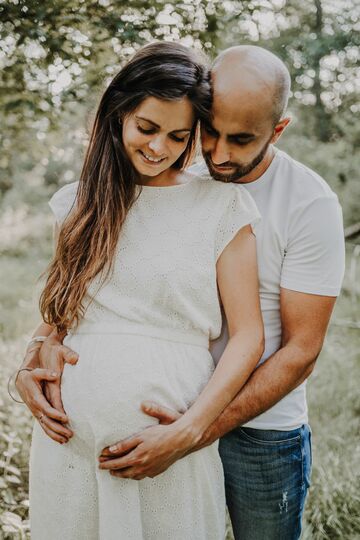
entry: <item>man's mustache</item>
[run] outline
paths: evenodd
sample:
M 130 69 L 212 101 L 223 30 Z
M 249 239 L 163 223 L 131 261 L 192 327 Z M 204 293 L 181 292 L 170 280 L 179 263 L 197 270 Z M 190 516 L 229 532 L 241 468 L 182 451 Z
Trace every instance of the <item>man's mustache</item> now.
M 239 165 L 236 163 L 230 162 L 230 161 L 215 165 L 212 160 L 210 155 L 209 154 L 205 154 L 205 160 L 209 163 L 215 167 L 233 168 L 237 168 Z

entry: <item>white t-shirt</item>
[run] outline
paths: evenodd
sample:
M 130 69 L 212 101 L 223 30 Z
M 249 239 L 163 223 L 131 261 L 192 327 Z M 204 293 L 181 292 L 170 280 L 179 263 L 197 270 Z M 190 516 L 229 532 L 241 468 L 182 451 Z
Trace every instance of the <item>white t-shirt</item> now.
M 345 260 L 342 214 L 337 197 L 324 180 L 313 171 L 296 161 L 282 151 L 276 150 L 273 160 L 263 175 L 254 182 L 242 184 L 253 197 L 262 216 L 262 220 L 257 227 L 257 245 L 261 306 L 265 329 L 265 351 L 259 363 L 266 361 L 281 345 L 280 294 L 280 288 L 318 295 L 335 296 L 339 294 L 343 277 Z M 305 381 L 270 409 L 250 422 L 246 426 L 259 429 L 286 430 L 295 429 L 308 421 Z M 228 340 L 226 324 L 224 324 L 221 337 L 212 343 L 211 351 L 216 362 L 221 355 Z M 190 168 L 193 173 L 209 174 L 203 162 Z

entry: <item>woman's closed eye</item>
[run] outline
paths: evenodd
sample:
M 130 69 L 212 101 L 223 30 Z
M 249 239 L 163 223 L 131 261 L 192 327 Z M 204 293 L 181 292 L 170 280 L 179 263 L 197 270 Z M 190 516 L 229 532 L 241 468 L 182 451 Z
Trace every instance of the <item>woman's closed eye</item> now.
M 170 136 L 174 141 L 179 142 L 183 142 L 185 141 L 187 137 L 182 137 L 182 138 L 177 136 L 174 134 L 170 134 Z
M 145 128 L 139 125 L 137 125 L 137 128 L 141 133 L 149 135 L 156 133 L 156 128 Z M 174 134 L 170 133 L 169 136 L 170 138 L 176 142 L 185 142 L 187 136 L 183 137 L 179 137 Z
M 146 128 L 148 129 L 141 127 L 143 126 L 137 125 L 137 128 L 141 133 L 146 134 L 153 134 L 157 131 L 156 130 L 155 128 Z

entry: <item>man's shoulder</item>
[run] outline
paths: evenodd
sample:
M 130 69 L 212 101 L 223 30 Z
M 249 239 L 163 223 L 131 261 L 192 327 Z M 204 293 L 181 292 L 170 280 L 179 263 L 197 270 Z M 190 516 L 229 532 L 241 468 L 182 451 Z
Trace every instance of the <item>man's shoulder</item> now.
M 277 166 L 274 175 L 275 179 L 282 185 L 283 189 L 292 190 L 298 200 L 305 199 L 312 200 L 315 198 L 321 198 L 325 197 L 336 198 L 336 194 L 332 190 L 328 183 L 316 172 L 306 165 L 300 162 L 292 157 L 284 151 L 277 150 Z
M 192 164 L 188 169 L 187 167 L 187 172 L 188 172 L 195 176 L 203 178 L 211 178 L 210 174 L 206 165 L 204 161 L 202 160 Z

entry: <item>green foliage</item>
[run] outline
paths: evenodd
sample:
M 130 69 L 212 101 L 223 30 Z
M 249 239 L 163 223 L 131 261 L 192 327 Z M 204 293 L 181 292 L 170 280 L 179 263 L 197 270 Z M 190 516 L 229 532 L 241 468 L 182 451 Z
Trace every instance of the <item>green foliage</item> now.
M 281 56 L 287 64 L 292 75 L 295 100 L 309 109 L 314 120 L 312 127 L 314 136 L 323 141 L 330 141 L 334 134 L 341 136 L 349 120 L 348 109 L 353 114 L 360 112 L 356 100 L 356 87 L 359 35 L 356 31 L 360 15 L 360 5 L 353 0 L 305 0 L 270 0 L 266 2 L 259 0 L 184 0 L 175 3 L 164 0 L 103 0 L 95 1 L 73 0 L 11 0 L 0 2 L 0 121 L 6 128 L 0 138 L 0 193 L 11 188 L 18 166 L 18 152 L 22 151 L 36 160 L 45 139 L 63 123 L 67 112 L 72 115 L 82 103 L 93 102 L 93 98 L 136 48 L 154 39 L 183 40 L 197 47 L 203 47 L 212 57 L 222 48 L 240 43 L 257 43 L 270 49 Z
M 326 143 L 317 140 L 312 130 L 307 128 L 312 120 L 306 121 L 306 116 L 302 112 L 294 111 L 294 119 L 280 140 L 278 146 L 287 152 L 294 158 L 303 163 L 315 171 L 325 179 L 337 194 L 343 209 L 345 227 L 360 220 L 360 184 L 357 180 L 360 167 L 360 153 L 355 151 L 352 144 L 359 134 L 355 131 L 359 128 L 354 126 L 354 130 L 342 137 L 338 136 Z M 352 126 L 349 121 L 348 126 Z

